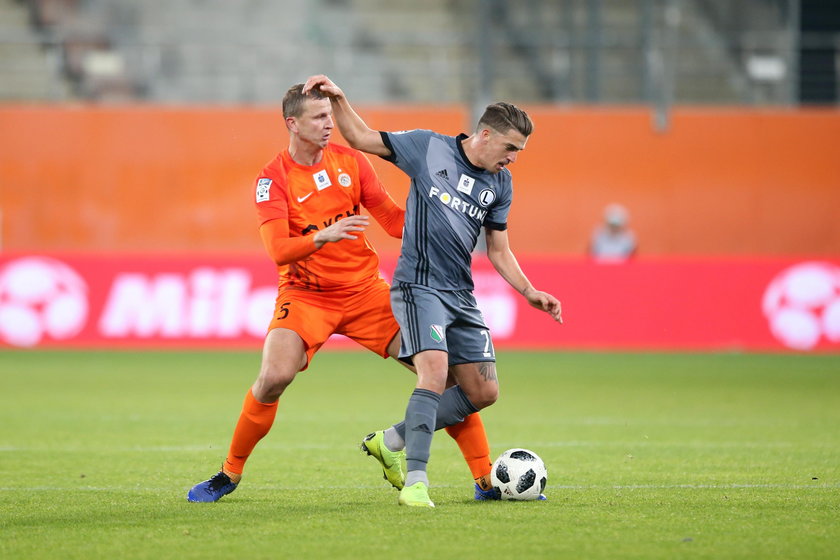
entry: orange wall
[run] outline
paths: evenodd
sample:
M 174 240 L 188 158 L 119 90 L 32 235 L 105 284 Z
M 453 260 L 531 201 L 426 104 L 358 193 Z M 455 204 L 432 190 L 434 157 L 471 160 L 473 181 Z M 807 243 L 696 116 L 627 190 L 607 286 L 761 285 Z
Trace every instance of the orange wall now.
M 509 230 L 516 252 L 581 255 L 605 204 L 618 200 L 628 206 L 642 255 L 840 255 L 840 111 L 753 111 L 714 109 L 676 109 L 668 133 L 654 132 L 647 109 L 567 109 L 531 107 L 537 129 L 512 170 L 516 192 Z M 263 164 L 287 144 L 287 136 L 277 107 L 242 108 L 80 107 L 16 106 L 0 106 L 0 209 L 2 213 L 2 249 L 8 251 L 261 251 L 254 214 L 252 180 Z M 394 130 L 423 127 L 453 134 L 469 128 L 467 112 L 459 107 L 434 108 L 358 107 L 372 128 Z M 372 162 L 396 200 L 404 200 L 408 179 L 392 165 L 372 156 Z M 382 252 L 396 252 L 399 245 L 375 228 L 370 237 Z
M 652 129 L 650 112 L 639 110 L 531 110 L 537 128 L 515 169 L 517 210 L 529 205 L 528 216 L 515 216 L 516 231 L 527 228 L 550 238 L 562 252 L 580 251 L 581 243 L 605 204 L 615 200 L 627 205 L 644 254 L 735 254 L 774 255 L 797 254 L 840 255 L 840 112 L 804 111 L 795 112 L 682 109 L 674 112 L 669 132 L 659 134 Z M 527 227 L 532 222 L 545 227 Z

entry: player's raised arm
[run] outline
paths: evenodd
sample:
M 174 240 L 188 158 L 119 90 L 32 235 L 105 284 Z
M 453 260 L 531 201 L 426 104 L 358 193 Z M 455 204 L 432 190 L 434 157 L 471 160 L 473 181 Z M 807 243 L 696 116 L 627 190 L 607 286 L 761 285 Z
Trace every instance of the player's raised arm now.
M 316 75 L 308 78 L 304 85 L 303 91 L 304 95 L 313 89 L 317 89 L 330 99 L 333 111 L 333 116 L 343 137 L 353 148 L 379 156 L 390 156 L 391 152 L 383 141 L 379 132 L 369 128 L 363 120 L 352 108 L 342 90 L 325 75 Z

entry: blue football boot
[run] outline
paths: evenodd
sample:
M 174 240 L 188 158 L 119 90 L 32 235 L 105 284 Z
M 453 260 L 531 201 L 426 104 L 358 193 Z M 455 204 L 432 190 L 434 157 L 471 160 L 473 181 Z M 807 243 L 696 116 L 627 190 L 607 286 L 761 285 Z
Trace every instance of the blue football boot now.
M 478 501 L 495 500 L 501 500 L 501 494 L 498 488 L 493 487 L 486 491 L 482 489 L 478 483 L 475 483 L 475 494 L 474 499 Z
M 215 502 L 224 496 L 233 492 L 237 487 L 239 483 L 233 483 L 231 479 L 224 472 L 220 471 L 211 478 L 194 486 L 188 493 L 187 498 L 189 502 Z
M 501 500 L 501 493 L 498 488 L 492 488 L 486 491 L 481 488 L 478 483 L 475 483 L 475 494 L 474 498 L 476 501 L 497 500 Z M 540 494 L 537 500 L 540 501 L 546 501 L 547 499 L 544 494 Z

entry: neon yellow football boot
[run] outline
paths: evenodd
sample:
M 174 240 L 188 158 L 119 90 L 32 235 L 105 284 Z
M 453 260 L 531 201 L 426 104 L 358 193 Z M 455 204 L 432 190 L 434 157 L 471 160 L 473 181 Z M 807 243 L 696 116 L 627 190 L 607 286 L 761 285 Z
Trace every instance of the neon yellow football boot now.
M 405 460 L 405 450 L 391 451 L 384 444 L 384 431 L 377 431 L 366 436 L 360 445 L 360 449 L 376 459 L 383 469 L 384 478 L 395 488 L 399 490 L 403 489 L 406 475 L 403 465 Z
M 400 492 L 398 502 L 400 505 L 404 505 L 412 507 L 418 507 L 435 508 L 434 504 L 429 497 L 427 485 L 422 482 L 417 482 L 412 485 L 404 487 Z

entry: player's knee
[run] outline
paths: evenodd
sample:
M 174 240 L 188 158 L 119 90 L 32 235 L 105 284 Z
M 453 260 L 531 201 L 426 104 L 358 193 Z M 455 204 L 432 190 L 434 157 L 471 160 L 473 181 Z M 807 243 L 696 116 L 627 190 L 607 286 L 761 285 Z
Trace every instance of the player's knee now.
M 268 364 L 264 364 L 261 369 L 260 374 L 254 387 L 254 394 L 258 399 L 264 402 L 272 402 L 281 396 L 284 391 L 292 382 L 297 372 L 289 368 L 279 367 Z
M 499 392 L 499 388 L 498 384 L 492 383 L 485 383 L 478 390 L 473 392 L 469 397 L 474 406 L 479 409 L 482 409 L 492 405 L 498 400 Z

